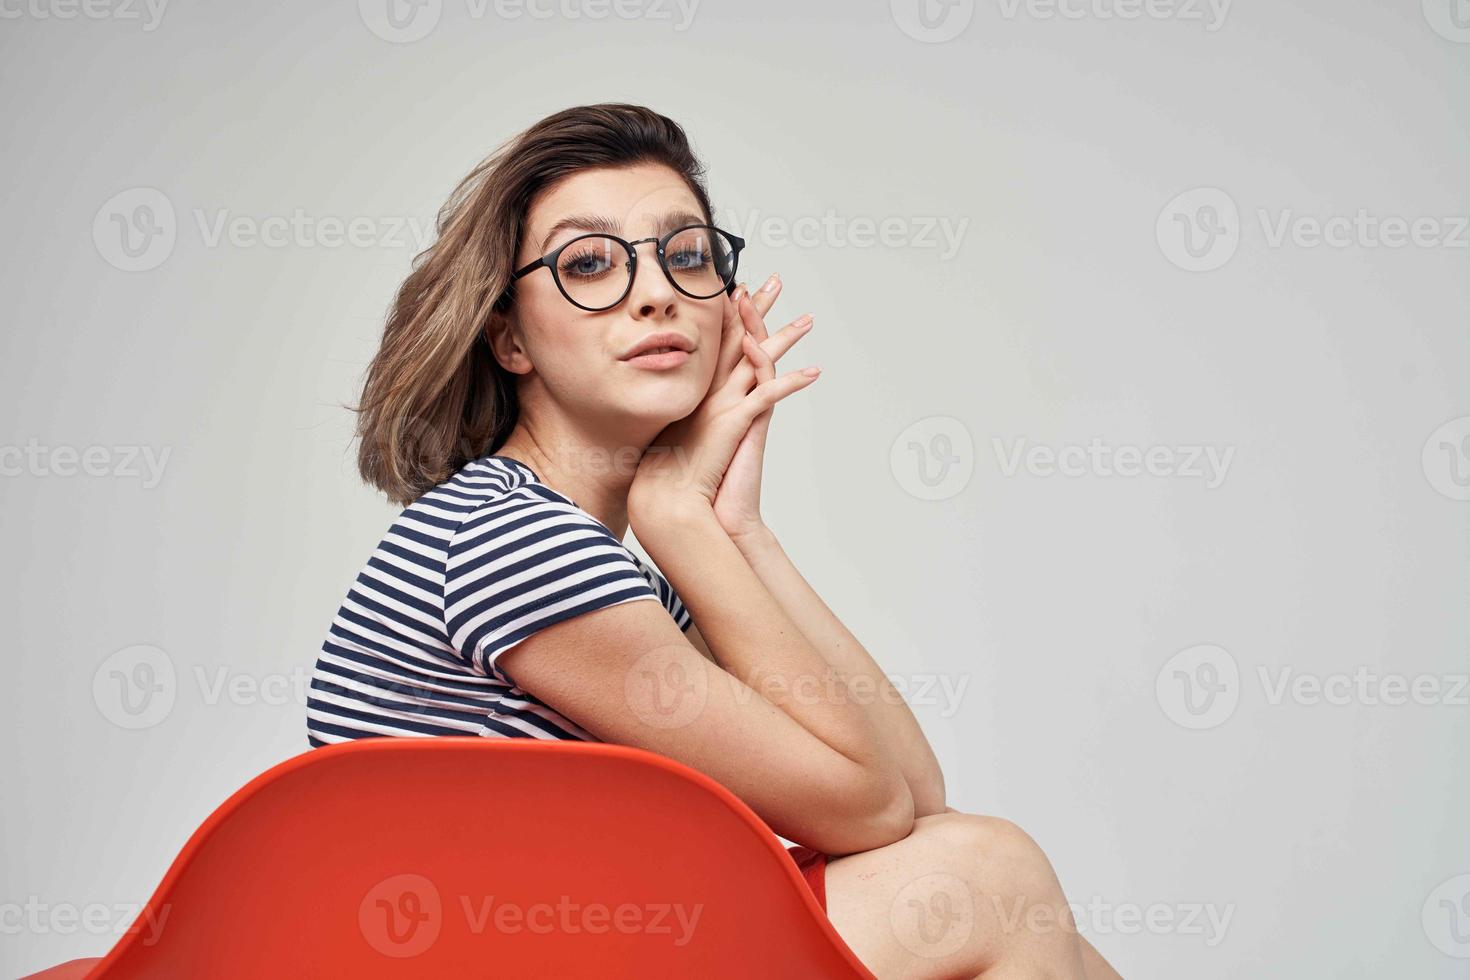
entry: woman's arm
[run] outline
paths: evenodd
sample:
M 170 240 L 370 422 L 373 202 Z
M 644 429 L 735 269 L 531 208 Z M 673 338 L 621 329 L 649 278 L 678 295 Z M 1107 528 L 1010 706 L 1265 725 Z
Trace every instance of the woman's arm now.
M 833 749 L 868 769 L 885 772 L 885 782 L 896 779 L 909 784 L 900 759 L 886 732 L 860 700 L 849 695 L 839 672 L 799 623 L 795 622 L 707 507 L 697 504 L 661 508 L 648 520 L 630 508 L 633 530 L 688 607 L 701 637 L 721 669 L 768 700 Z
M 666 505 L 645 513 L 630 502 L 629 516 L 640 542 L 676 588 L 725 670 L 702 657 L 658 602 L 627 602 L 579 615 L 543 629 L 500 655 L 499 666 L 515 683 L 603 741 L 649 749 L 701 770 L 735 792 L 780 836 L 834 855 L 869 850 L 905 838 L 913 827 L 913 800 L 895 757 L 863 708 L 848 699 L 810 698 L 807 682 L 834 673 L 761 583 L 707 506 Z
M 826 660 L 847 682 L 854 698 L 861 703 L 896 754 L 915 803 L 916 815 L 924 816 L 945 810 L 944 780 L 933 752 L 907 704 L 864 648 L 798 572 L 759 515 L 765 444 L 772 413 L 769 409 L 757 415 L 742 438 L 721 480 L 712 505 L 720 525 L 788 616 Z M 756 379 L 774 377 L 774 362 L 812 329 L 813 317 L 804 314 L 772 336 L 765 327 L 764 318 L 782 289 L 780 278 L 774 274 L 758 292 L 748 296 L 742 283 L 726 313 L 733 333 L 735 319 L 754 343 L 747 346 L 747 363 L 741 369 L 753 372 Z
M 944 777 L 933 751 L 907 703 L 856 637 L 850 632 L 804 578 L 768 527 L 763 526 L 730 538 L 772 596 L 808 640 L 854 690 L 853 699 L 865 707 L 873 723 L 893 749 L 913 797 L 916 817 L 946 812 Z

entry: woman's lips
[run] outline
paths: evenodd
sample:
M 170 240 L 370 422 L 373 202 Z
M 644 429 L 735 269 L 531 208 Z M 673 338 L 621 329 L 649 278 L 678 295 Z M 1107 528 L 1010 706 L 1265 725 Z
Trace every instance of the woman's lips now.
M 644 354 L 626 359 L 625 363 L 644 369 L 653 370 L 665 370 L 681 366 L 690 359 L 690 352 L 675 349 L 660 353 Z

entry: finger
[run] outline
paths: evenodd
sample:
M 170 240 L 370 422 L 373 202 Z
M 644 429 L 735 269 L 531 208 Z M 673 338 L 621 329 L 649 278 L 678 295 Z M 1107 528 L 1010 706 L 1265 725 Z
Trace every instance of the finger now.
M 744 342 L 746 361 L 737 370 L 736 374 L 753 372 L 755 382 L 760 384 L 776 377 L 774 360 L 754 338 L 747 336 Z M 758 413 L 750 423 L 750 428 L 758 445 L 762 445 L 774 410 L 773 405 Z
M 721 343 L 715 376 L 712 380 L 712 387 L 719 388 L 727 381 L 732 371 L 742 358 L 742 338 L 747 332 L 738 310 L 738 300 L 744 297 L 743 289 L 737 288 L 733 296 L 725 296 L 724 303 L 725 318 L 722 324 Z
M 811 314 L 804 314 L 782 328 L 759 345 L 769 356 L 772 362 L 776 362 L 812 329 L 814 322 Z M 748 363 L 743 361 L 733 369 L 732 379 L 739 376 L 738 384 L 743 386 L 743 390 L 748 390 L 751 386 L 754 376 Z
M 752 295 L 752 300 L 759 314 L 763 318 L 770 310 L 780 293 L 782 284 L 778 274 L 773 273 Z
M 820 368 L 814 366 L 764 381 L 751 391 L 741 405 L 741 411 L 747 423 L 789 395 L 811 384 L 820 375 Z
M 742 360 L 731 373 L 722 391 L 733 400 L 744 397 L 756 383 L 775 376 L 774 364 L 770 357 L 750 334 L 741 332 L 741 348 Z
M 746 330 L 750 332 L 758 342 L 765 341 L 769 336 L 764 323 L 763 313 L 756 305 L 756 296 L 751 296 L 749 302 L 743 301 L 736 305 Z
M 775 377 L 774 361 L 770 356 L 754 338 L 747 334 L 743 339 L 743 351 L 747 359 L 748 364 L 753 368 L 755 382 L 760 383 Z

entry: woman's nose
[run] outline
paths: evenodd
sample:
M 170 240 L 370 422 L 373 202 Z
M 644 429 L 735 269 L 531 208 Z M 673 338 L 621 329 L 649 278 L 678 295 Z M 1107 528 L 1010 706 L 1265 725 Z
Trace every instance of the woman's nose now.
M 657 313 L 667 313 L 676 299 L 677 292 L 660 265 L 654 243 L 638 246 L 638 258 L 634 273 L 634 281 L 629 295 L 630 312 L 639 316 L 648 316 Z

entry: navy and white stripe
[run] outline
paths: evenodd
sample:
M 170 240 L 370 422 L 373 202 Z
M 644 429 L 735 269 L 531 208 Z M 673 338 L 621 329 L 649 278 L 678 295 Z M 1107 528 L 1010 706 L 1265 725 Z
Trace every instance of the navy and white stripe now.
M 520 688 L 498 666 L 499 656 L 542 628 L 595 609 L 641 599 L 658 599 L 683 631 L 693 622 L 669 581 L 571 500 L 542 483 L 528 466 L 508 457 L 490 454 L 472 462 L 405 508 L 367 561 L 335 617 L 316 661 L 307 706 L 308 742 L 314 747 L 361 737 L 459 735 L 595 740 L 593 736 Z

